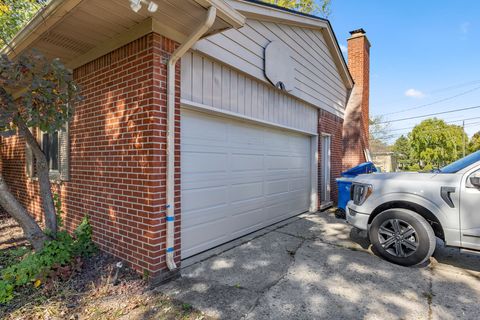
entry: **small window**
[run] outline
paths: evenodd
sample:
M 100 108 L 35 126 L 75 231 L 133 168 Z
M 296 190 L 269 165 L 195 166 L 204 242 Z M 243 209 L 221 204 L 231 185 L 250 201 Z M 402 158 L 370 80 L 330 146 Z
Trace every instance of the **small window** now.
M 58 132 L 52 133 L 42 133 L 42 149 L 47 159 L 48 164 L 51 171 L 59 171 L 59 146 Z

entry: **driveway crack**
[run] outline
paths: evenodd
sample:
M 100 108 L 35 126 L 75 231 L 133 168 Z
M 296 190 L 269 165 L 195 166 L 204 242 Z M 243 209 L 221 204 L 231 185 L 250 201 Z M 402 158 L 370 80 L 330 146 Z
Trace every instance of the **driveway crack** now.
M 292 250 L 287 250 L 287 251 L 291 258 L 289 266 L 285 270 L 283 274 L 276 280 L 271 283 L 261 290 L 258 295 L 253 304 L 247 312 L 241 319 L 246 319 L 258 306 L 262 298 L 273 288 L 283 280 L 285 279 L 289 272 L 291 267 L 295 265 L 296 259 L 296 255 L 298 251 L 309 239 L 301 238 L 303 237 L 297 237 L 301 240 L 297 246 Z
M 425 298 L 427 299 L 428 309 L 428 315 L 427 320 L 432 320 L 433 318 L 433 311 L 432 306 L 433 302 L 433 298 L 435 295 L 433 291 L 433 281 L 434 273 L 433 275 L 434 270 L 434 266 L 430 266 L 428 272 L 428 291 L 424 293 Z

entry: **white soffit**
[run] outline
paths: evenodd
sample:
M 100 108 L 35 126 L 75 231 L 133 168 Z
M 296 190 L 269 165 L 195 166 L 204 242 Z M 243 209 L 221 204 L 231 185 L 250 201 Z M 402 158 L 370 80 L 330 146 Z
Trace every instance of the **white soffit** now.
M 9 46 L 2 49 L 2 53 L 6 53 L 13 57 L 26 50 L 36 48 L 50 58 L 59 58 L 68 65 L 70 61 L 76 60 L 92 51 L 99 51 L 100 46 L 112 50 L 112 44 L 123 45 L 149 32 L 156 32 L 166 36 L 178 42 L 182 42 L 204 19 L 208 8 L 213 5 L 218 8 L 219 16 L 207 34 L 211 34 L 243 25 L 245 18 L 222 0 L 156 0 L 159 7 L 156 13 L 151 13 L 144 7 L 138 12 L 132 11 L 128 0 L 53 0 L 43 9 L 14 37 Z M 153 22 L 145 23 L 146 19 Z

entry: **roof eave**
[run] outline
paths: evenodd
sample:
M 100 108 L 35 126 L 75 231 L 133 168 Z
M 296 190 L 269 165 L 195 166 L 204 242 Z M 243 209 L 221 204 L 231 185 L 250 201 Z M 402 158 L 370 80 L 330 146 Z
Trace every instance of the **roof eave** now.
M 49 4 L 37 12 L 30 22 L 18 32 L 10 42 L 0 50 L 0 54 L 7 54 L 12 58 L 16 56 L 27 48 L 46 32 L 51 29 L 54 25 L 60 21 L 72 10 L 85 0 L 52 0 Z M 206 9 L 214 5 L 217 9 L 217 16 L 227 24 L 234 28 L 238 28 L 244 25 L 246 18 L 223 0 L 192 0 Z
M 245 23 L 246 17 L 232 7 L 223 0 L 193 0 L 202 6 L 206 8 L 213 6 L 217 8 L 217 15 L 228 24 L 234 28 L 238 28 L 242 27 Z
M 49 4 L 38 11 L 29 23 L 20 30 L 7 45 L 0 50 L 0 53 L 7 54 L 11 57 L 15 56 L 26 48 L 38 38 L 46 31 L 65 16 L 69 12 L 84 0 L 52 0 Z

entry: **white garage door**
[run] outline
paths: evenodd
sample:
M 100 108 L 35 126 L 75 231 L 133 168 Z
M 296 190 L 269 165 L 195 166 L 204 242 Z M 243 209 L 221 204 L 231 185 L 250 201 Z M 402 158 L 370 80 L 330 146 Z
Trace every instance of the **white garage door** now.
M 310 140 L 308 136 L 203 113 L 184 110 L 182 114 L 181 126 L 182 220 L 182 259 L 246 234 L 273 223 L 308 210 L 310 203 Z

